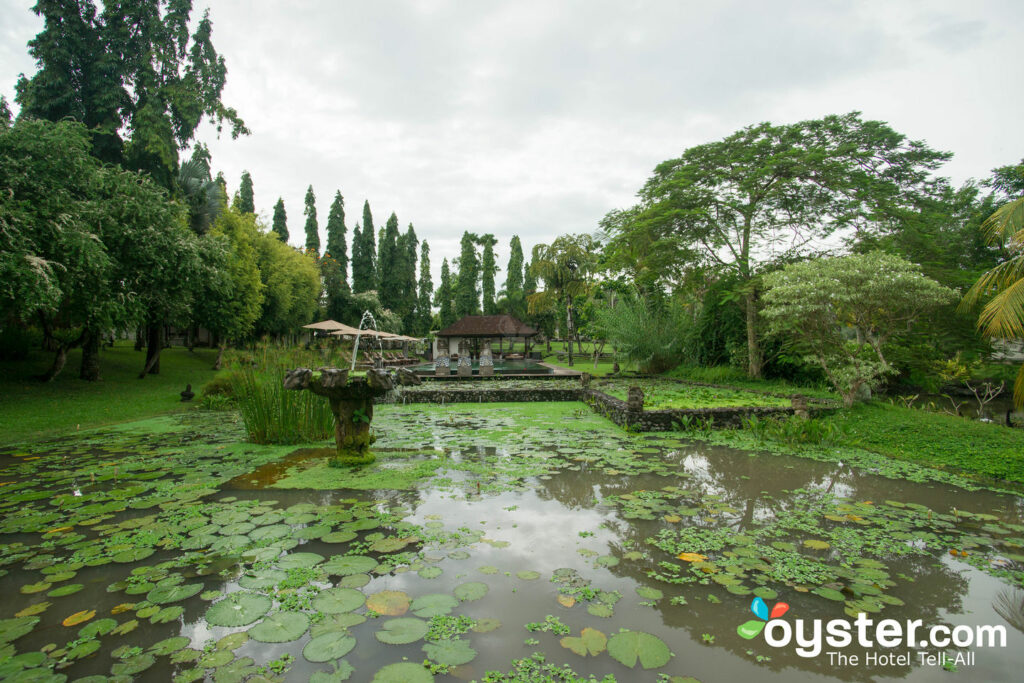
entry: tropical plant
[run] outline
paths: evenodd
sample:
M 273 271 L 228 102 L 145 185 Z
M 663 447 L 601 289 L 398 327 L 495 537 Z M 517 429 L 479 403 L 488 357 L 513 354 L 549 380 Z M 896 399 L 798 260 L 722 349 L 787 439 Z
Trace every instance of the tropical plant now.
M 590 326 L 600 337 L 608 340 L 621 358 L 636 364 L 640 371 L 646 373 L 661 373 L 678 365 L 681 359 L 682 347 L 688 320 L 681 306 L 672 301 L 656 301 L 635 292 L 606 304 L 595 311 L 595 319 Z
M 573 366 L 572 340 L 579 343 L 576 302 L 589 294 L 592 284 L 592 276 L 597 264 L 596 258 L 597 246 L 589 234 L 561 235 L 549 245 L 536 245 L 533 262 L 530 267 L 533 275 L 544 281 L 544 290 L 528 296 L 529 312 L 533 314 L 565 310 L 568 365 Z

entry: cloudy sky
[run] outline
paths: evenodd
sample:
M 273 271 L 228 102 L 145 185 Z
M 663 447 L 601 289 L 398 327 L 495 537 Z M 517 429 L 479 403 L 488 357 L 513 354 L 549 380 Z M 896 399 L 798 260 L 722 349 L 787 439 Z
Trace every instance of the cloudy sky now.
M 856 110 L 955 156 L 943 173 L 958 183 L 1024 158 L 1024 54 L 1020 39 L 1024 4 L 1017 1 L 834 2 L 523 0 L 512 2 L 423 0 L 414 2 L 219 0 L 210 3 L 215 43 L 230 68 L 223 101 L 237 108 L 254 134 L 234 142 L 207 129 L 199 136 L 211 146 L 215 169 L 223 171 L 234 189 L 244 168 L 254 176 L 257 210 L 268 218 L 279 195 L 286 201 L 293 244 L 302 242 L 302 200 L 308 184 L 315 188 L 322 227 L 335 190 L 345 195 L 349 228 L 360 218 L 363 201 L 368 198 L 378 227 L 392 211 L 430 242 L 436 282 L 441 257 L 456 257 L 462 231 L 491 232 L 499 238 L 499 264 L 506 263 L 508 238 L 518 233 L 527 248 L 566 232 L 592 232 L 607 210 L 628 205 L 655 165 L 692 145 L 718 139 L 744 126 L 765 120 L 781 123 Z M 42 26 L 27 0 L 0 0 L 0 91 L 11 100 L 17 74 L 35 70 L 24 45 Z

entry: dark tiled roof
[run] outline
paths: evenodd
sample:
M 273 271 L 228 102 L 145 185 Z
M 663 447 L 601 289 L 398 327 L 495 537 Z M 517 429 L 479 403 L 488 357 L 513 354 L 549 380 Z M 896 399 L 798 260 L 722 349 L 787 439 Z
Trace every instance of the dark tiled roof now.
M 537 335 L 537 331 L 509 315 L 486 315 L 484 316 L 466 316 L 450 326 L 436 333 L 437 337 L 521 337 Z

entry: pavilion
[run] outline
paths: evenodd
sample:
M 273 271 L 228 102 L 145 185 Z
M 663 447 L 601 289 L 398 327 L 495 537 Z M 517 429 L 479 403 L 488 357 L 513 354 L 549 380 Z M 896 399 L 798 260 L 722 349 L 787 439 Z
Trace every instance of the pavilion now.
M 472 355 L 477 356 L 482 348 L 484 342 L 490 341 L 493 352 L 500 354 L 504 351 L 505 340 L 510 340 L 513 345 L 519 339 L 527 351 L 532 338 L 539 332 L 510 315 L 492 315 L 466 316 L 448 327 L 435 333 L 434 356 L 447 355 L 446 351 L 450 349 L 452 353 L 457 353 L 461 342 L 466 341 L 472 350 Z

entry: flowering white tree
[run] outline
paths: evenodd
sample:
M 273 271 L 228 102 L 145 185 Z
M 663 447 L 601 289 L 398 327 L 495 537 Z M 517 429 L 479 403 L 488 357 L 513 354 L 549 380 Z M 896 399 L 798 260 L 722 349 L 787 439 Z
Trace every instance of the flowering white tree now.
M 821 366 L 826 376 L 850 407 L 862 389 L 875 387 L 892 368 L 884 356 L 885 345 L 893 334 L 909 329 L 922 314 L 957 297 L 954 291 L 921 274 L 913 264 L 882 251 L 868 254 L 822 259 L 793 264 L 765 276 L 765 307 L 762 312 L 771 333 L 788 340 L 805 353 L 806 359 Z

